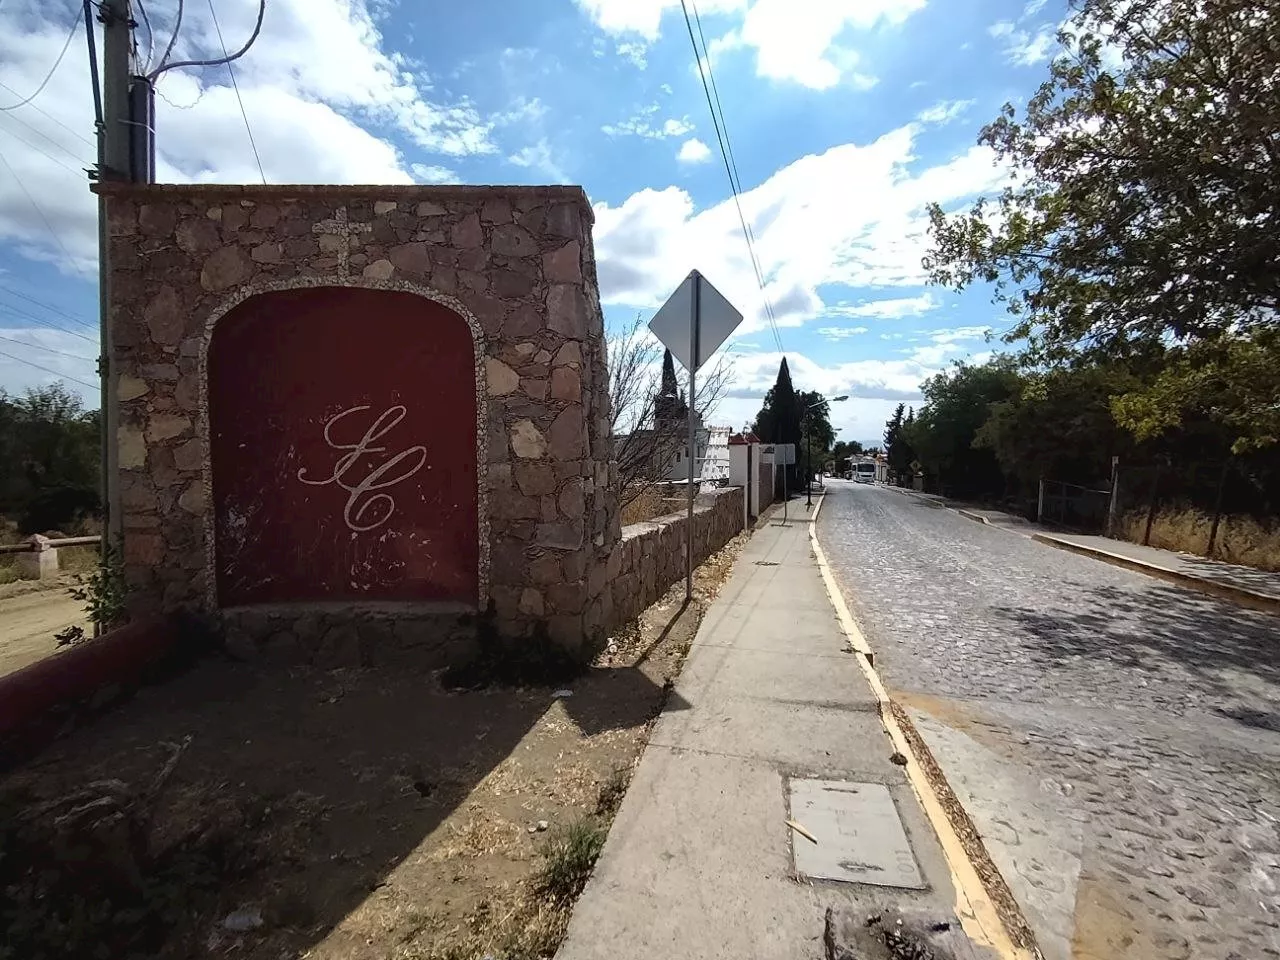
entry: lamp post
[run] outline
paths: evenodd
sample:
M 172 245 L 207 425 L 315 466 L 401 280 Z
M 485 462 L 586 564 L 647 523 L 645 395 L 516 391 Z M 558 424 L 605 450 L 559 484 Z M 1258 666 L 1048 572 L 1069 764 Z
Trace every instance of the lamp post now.
M 846 401 L 849 396 L 843 395 L 837 397 L 821 400 L 806 407 L 803 412 L 805 457 L 806 497 L 806 507 L 812 507 L 811 488 L 811 454 L 809 438 L 809 420 L 808 415 L 810 411 L 828 403 Z

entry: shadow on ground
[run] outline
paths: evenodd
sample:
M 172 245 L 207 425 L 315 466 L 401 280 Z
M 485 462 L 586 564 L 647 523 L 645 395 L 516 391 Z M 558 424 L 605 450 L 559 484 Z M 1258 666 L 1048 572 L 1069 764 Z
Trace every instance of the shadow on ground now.
M 1220 702 L 1208 705 L 1220 715 L 1249 726 L 1274 729 L 1280 720 L 1273 711 L 1239 703 L 1240 689 L 1280 688 L 1280 618 L 1236 607 L 1205 596 L 1153 583 L 1137 589 L 1077 585 L 1072 609 L 1032 609 L 1004 606 L 991 607 L 994 613 L 1017 625 L 1032 656 L 1051 670 L 1085 658 L 1104 671 L 1107 667 L 1153 675 L 1166 671 L 1192 675 L 1196 682 L 1188 695 L 1206 693 Z
M 312 956 L 386 956 L 386 944 L 374 947 L 366 925 L 342 923 L 385 885 L 396 866 L 413 860 L 421 910 L 429 910 L 462 874 L 458 859 L 441 853 L 450 844 L 467 864 L 493 853 L 482 830 L 461 830 L 424 847 L 426 840 L 513 751 L 565 750 L 562 718 L 524 745 L 525 737 L 555 708 L 588 736 L 642 726 L 660 710 L 669 691 L 639 667 L 595 668 L 570 684 L 574 695 L 557 699 L 550 688 L 448 692 L 429 673 L 266 669 L 223 661 L 208 661 L 166 684 L 148 689 L 0 780 L 0 814 L 27 811 L 0 828 L 0 853 L 21 851 L 21 824 L 43 836 L 52 850 L 49 863 L 3 863 L 0 886 L 19 880 L 19 895 L 0 911 L 0 925 L 14 950 L 27 938 L 63 936 L 62 947 L 46 955 L 195 957 L 216 954 L 221 919 L 236 910 L 260 911 L 268 936 L 237 949 L 237 957 L 297 956 L 324 943 Z M 524 815 L 535 789 L 514 784 L 515 797 L 495 820 L 526 845 Z M 545 783 L 534 810 L 555 807 Z M 123 805 L 130 828 L 123 833 L 111 825 Z M 36 904 L 62 921 L 22 913 Z M 97 916 L 105 901 L 125 917 Z M 66 823 L 89 823 L 79 834 L 68 834 Z M 94 793 L 115 798 L 104 807 Z M 51 804 L 31 821 L 41 802 Z

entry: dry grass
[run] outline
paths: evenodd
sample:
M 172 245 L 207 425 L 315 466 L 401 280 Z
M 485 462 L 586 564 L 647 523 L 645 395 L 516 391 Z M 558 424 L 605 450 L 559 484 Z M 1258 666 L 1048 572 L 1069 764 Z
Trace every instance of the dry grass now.
M 573 899 L 586 882 L 634 769 L 707 605 L 718 592 L 748 535 L 741 535 L 696 570 L 694 604 L 684 605 L 682 582 L 608 642 L 588 671 L 567 684 L 572 696 L 554 696 L 550 687 L 491 687 L 459 693 L 413 671 L 275 669 L 215 661 L 135 696 L 133 701 L 83 729 L 32 764 L 0 777 L 0 806 L 5 797 L 58 798 L 77 785 L 111 779 L 135 785 L 153 782 L 166 753 L 156 739 L 194 736 L 154 808 L 144 862 L 164 897 L 164 917 L 150 900 L 134 905 L 126 925 L 94 914 L 75 930 L 75 948 L 47 955 L 92 956 L 92 944 L 123 943 L 112 955 L 182 956 L 234 956 L 243 960 L 271 960 L 304 955 L 317 960 L 550 960 L 568 929 Z M 201 854 L 198 884 L 159 869 L 195 838 L 237 840 L 226 864 Z M 42 898 L 35 889 L 21 918 L 28 940 L 47 941 L 51 916 L 72 900 Z M 264 926 L 246 935 L 224 930 L 219 918 L 245 906 L 261 908 Z M 79 872 L 85 905 L 110 900 L 98 888 L 110 877 Z M 5 910 L 0 911 L 0 942 L 6 941 Z M 56 858 L 46 853 L 28 860 L 44 865 Z M 0 875 L 15 862 L 0 857 Z
M 1273 572 L 1280 571 L 1280 528 L 1264 525 L 1249 517 L 1225 515 L 1221 518 L 1213 559 Z M 1203 556 L 1207 547 L 1213 517 L 1203 511 L 1190 510 L 1165 511 L 1156 515 L 1151 528 L 1150 545 L 1158 548 Z M 1120 538 L 1142 544 L 1146 525 L 1146 513 L 1136 512 L 1125 516 L 1120 525 Z
M 637 497 L 622 508 L 621 515 L 621 524 L 625 526 L 631 524 L 649 521 L 663 516 L 682 511 L 685 503 L 685 495 L 668 484 L 663 483 L 650 486 Z

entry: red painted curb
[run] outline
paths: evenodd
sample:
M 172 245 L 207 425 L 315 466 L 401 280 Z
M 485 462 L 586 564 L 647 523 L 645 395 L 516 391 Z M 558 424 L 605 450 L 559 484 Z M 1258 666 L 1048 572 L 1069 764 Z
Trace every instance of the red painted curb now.
M 0 739 L 32 724 L 54 708 L 86 701 L 102 688 L 114 685 L 126 686 L 140 680 L 148 669 L 173 649 L 177 638 L 175 626 L 170 620 L 152 619 L 124 625 L 97 638 L 46 658 L 0 679 Z

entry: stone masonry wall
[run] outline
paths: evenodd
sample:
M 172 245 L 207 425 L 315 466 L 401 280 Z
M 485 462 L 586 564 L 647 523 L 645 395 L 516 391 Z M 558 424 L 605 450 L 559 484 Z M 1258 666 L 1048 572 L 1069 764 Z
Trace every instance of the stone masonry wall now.
M 612 616 L 613 597 L 600 576 L 620 534 L 611 452 L 604 336 L 591 238 L 592 210 L 578 187 L 527 187 L 104 185 L 109 228 L 111 391 L 118 473 L 113 492 L 113 526 L 122 539 L 125 571 L 137 613 L 193 606 L 216 610 L 205 358 L 215 323 L 232 307 L 256 294 L 304 286 L 360 286 L 416 293 L 447 305 L 469 322 L 476 344 L 481 608 L 491 605 L 502 633 L 522 637 L 541 623 L 557 641 L 573 645 L 599 632 Z
M 616 626 L 627 622 L 662 597 L 671 586 L 685 576 L 685 557 L 688 516 L 682 512 L 626 526 L 609 559 L 606 571 L 612 598 L 612 615 L 609 625 Z M 743 488 L 731 487 L 703 493 L 695 503 L 694 522 L 694 559 L 699 564 L 743 530 Z

